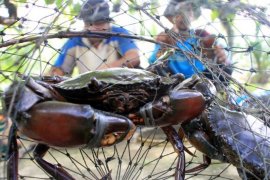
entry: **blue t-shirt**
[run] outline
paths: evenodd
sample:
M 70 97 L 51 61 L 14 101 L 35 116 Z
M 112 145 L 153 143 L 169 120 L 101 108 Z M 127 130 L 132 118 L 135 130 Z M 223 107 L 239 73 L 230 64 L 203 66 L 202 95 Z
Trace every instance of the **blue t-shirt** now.
M 168 58 L 168 66 L 170 70 L 173 74 L 181 73 L 187 78 L 191 77 L 196 71 L 201 72 L 205 70 L 206 69 L 204 65 L 197 59 L 191 56 L 188 55 L 191 54 L 198 54 L 198 50 L 195 48 L 198 47 L 199 39 L 195 37 L 194 32 L 195 31 L 190 31 L 190 38 L 186 39 L 186 40 L 181 42 L 177 42 L 176 45 L 181 51 L 178 50 L 172 55 Z M 152 55 L 150 56 L 149 61 L 150 64 L 154 63 L 158 58 L 157 59 L 157 54 L 159 51 L 161 47 L 159 44 L 156 44 Z
M 70 38 L 64 45 L 61 50 L 61 52 L 54 64 L 55 67 L 61 68 L 65 73 L 70 73 L 76 65 L 78 67 L 80 74 L 90 70 L 94 70 L 98 67 L 105 62 L 109 63 L 118 59 L 119 59 L 119 55 L 122 56 L 128 51 L 132 49 L 137 49 L 135 42 L 131 39 L 118 36 L 112 36 L 107 39 L 104 39 L 97 48 L 93 47 L 86 38 L 78 37 Z M 119 34 L 123 34 L 130 35 L 130 34 L 126 29 L 118 27 L 112 26 L 110 32 Z

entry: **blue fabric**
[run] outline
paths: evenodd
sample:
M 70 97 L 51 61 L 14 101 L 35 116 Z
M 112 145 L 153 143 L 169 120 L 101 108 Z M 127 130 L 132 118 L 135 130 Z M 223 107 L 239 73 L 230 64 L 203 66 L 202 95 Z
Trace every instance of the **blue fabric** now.
M 110 43 L 110 41 L 117 41 L 119 45 L 119 51 L 121 55 L 123 55 L 128 51 L 132 49 L 138 49 L 134 41 L 132 40 L 134 39 L 120 37 L 118 36 L 112 36 L 112 37 L 108 39 L 107 43 Z M 130 33 L 125 29 L 120 27 L 112 26 L 111 32 L 116 33 L 130 35 Z
M 270 91 L 268 90 L 259 90 L 261 89 L 257 90 L 251 93 L 253 96 L 261 101 L 267 100 L 265 101 L 269 102 L 269 100 L 270 99 L 266 98 L 270 96 Z M 246 102 L 253 100 L 251 99 L 252 98 L 247 95 L 240 95 L 242 96 L 238 96 L 235 100 L 236 101 L 231 101 L 234 103 L 240 106 L 244 106 Z
M 83 43 L 82 38 L 83 37 L 76 37 L 74 38 L 70 38 L 64 45 L 61 50 L 61 52 L 54 64 L 55 67 L 61 67 L 61 66 L 64 62 L 67 55 L 68 57 L 68 51 L 73 48 L 80 47 L 88 47 Z M 118 44 L 118 49 L 117 49 L 121 55 L 123 55 L 128 51 L 132 49 L 138 49 L 135 43 L 132 39 L 128 38 L 125 38 L 117 36 L 112 36 L 106 40 L 105 44 L 109 44 L 114 41 L 116 41 Z M 116 33 L 130 35 L 130 34 L 126 29 L 119 27 L 112 26 L 111 31 L 112 33 Z
M 176 46 L 183 51 L 177 51 L 172 55 L 168 58 L 168 66 L 173 74 L 181 73 L 187 78 L 191 77 L 196 71 L 197 69 L 200 73 L 206 69 L 204 66 L 198 59 L 189 57 L 188 53 L 189 54 L 198 54 L 196 47 L 197 47 L 198 43 L 198 39 L 193 36 L 191 31 L 191 37 L 189 38 L 185 41 L 181 42 L 176 42 Z M 148 60 L 150 64 L 154 63 L 157 59 L 157 54 L 160 49 L 160 45 L 155 45 L 155 49 L 154 49 L 153 53 Z
M 160 51 L 161 47 L 159 44 L 156 44 L 154 49 L 151 55 L 148 60 L 149 64 L 153 64 L 158 58 L 157 57 L 158 52 Z
M 246 95 L 242 95 L 242 96 L 236 98 L 235 103 L 236 104 L 242 106 L 245 101 L 249 99 L 250 98 Z M 234 101 L 233 100 L 233 102 L 234 102 Z
M 68 51 L 72 48 L 76 47 L 77 46 L 84 46 L 86 47 L 82 41 L 82 38 L 80 37 L 73 37 L 75 38 L 70 38 L 64 45 L 61 50 L 61 52 L 57 59 L 56 60 L 54 64 L 55 67 L 59 67 L 63 64 L 65 59 L 68 54 Z

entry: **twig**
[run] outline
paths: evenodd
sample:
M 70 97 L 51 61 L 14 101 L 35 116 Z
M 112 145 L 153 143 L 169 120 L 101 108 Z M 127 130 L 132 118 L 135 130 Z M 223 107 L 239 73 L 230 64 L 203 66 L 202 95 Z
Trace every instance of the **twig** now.
M 27 42 L 36 41 L 40 39 L 40 38 L 45 39 L 42 41 L 46 41 L 47 39 L 62 38 L 82 37 L 86 37 L 105 38 L 109 38 L 113 36 L 127 38 L 140 40 L 148 42 L 155 43 L 169 47 L 173 48 L 177 48 L 175 46 L 161 42 L 151 39 L 136 35 L 129 35 L 125 34 L 108 32 L 92 31 L 78 31 L 74 32 L 70 31 L 62 31 L 57 33 L 48 35 L 44 37 L 43 35 L 37 36 L 26 37 L 18 39 L 15 39 L 9 40 L 0 44 L 0 48 L 1 48 L 13 45 Z

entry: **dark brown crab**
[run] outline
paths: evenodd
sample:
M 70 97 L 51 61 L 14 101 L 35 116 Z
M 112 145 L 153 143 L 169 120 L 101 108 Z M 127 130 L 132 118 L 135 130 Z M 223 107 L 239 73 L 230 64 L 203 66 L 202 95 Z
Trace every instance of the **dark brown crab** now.
M 136 69 L 119 69 L 117 68 L 104 71 L 94 71 L 86 73 L 74 78 L 69 79 L 51 86 L 69 102 L 82 104 L 90 104 L 95 108 L 117 113 L 120 114 L 124 114 L 136 111 L 147 102 L 160 97 L 169 92 L 172 87 L 183 80 L 183 76 L 176 76 L 176 78 L 166 78 L 158 76 L 150 72 Z
M 79 146 L 96 147 L 112 145 L 124 139 L 130 137 L 134 129 L 135 125 L 162 127 L 168 138 L 173 144 L 179 154 L 179 159 L 178 166 L 176 170 L 176 179 L 184 179 L 184 148 L 181 140 L 175 131 L 170 125 L 186 122 L 200 115 L 207 105 L 207 100 L 213 92 L 214 88 L 207 88 L 212 85 L 209 81 L 202 82 L 197 77 L 183 81 L 182 76 L 177 76 L 170 78 L 165 78 L 143 70 L 116 68 L 103 71 L 95 71 L 86 73 L 74 78 L 69 79 L 58 77 L 47 77 L 42 80 L 35 80 L 32 78 L 26 78 L 21 82 L 14 83 L 6 93 L 5 103 L 12 113 L 10 115 L 14 122 L 14 127 L 12 133 L 12 140 L 9 147 L 8 174 L 8 179 L 17 179 L 17 174 L 18 154 L 16 146 L 16 132 L 15 125 L 21 133 L 35 140 L 39 143 L 34 150 L 34 158 L 46 171 L 54 177 L 62 179 L 72 179 L 72 177 L 60 167 L 51 164 L 42 159 L 50 146 L 67 147 Z M 14 104 L 10 105 L 14 99 Z M 13 94 L 14 89 L 17 93 Z
M 238 170 L 240 176 L 244 179 L 270 179 L 270 161 L 269 163 L 270 155 L 270 128 L 264 124 L 262 120 L 246 113 L 228 109 L 218 105 L 219 104 L 212 103 L 208 109 L 203 112 L 200 119 L 194 119 L 187 123 L 182 123 L 181 127 L 182 127 L 185 133 L 185 136 L 193 146 L 204 154 L 204 163 L 197 167 L 196 170 L 204 169 L 210 165 L 212 159 L 214 159 L 233 164 Z
M 208 107 L 204 110 L 199 118 L 183 122 L 179 131 L 179 135 L 183 138 L 185 136 L 193 146 L 204 154 L 203 159 L 204 161 L 201 165 L 185 171 L 188 172 L 193 172 L 205 169 L 210 165 L 212 159 L 214 159 L 233 164 L 237 169 L 240 176 L 244 179 L 270 179 L 270 150 L 270 140 L 269 115 L 268 111 L 262 111 L 255 102 L 259 100 L 263 102 L 264 106 L 269 107 L 269 92 L 264 92 L 262 95 L 254 94 L 255 99 L 252 99 L 245 96 L 241 97 L 241 104 L 243 109 L 239 109 L 239 107 L 235 106 L 236 100 L 230 103 L 230 109 L 228 109 L 219 105 L 214 102 L 210 102 Z M 148 67 L 148 70 L 155 73 L 163 76 L 170 77 L 171 75 L 168 70 L 168 58 L 173 52 L 169 50 L 162 57 Z M 199 92 L 209 92 L 206 90 L 212 87 L 209 83 L 207 86 L 205 81 L 203 88 L 200 88 Z M 179 87 L 183 85 L 188 86 L 189 83 L 182 82 Z M 245 104 L 245 101 L 249 102 L 249 105 Z M 203 96 L 207 97 L 210 96 L 206 94 Z M 210 90 L 210 92 L 214 92 L 214 90 Z

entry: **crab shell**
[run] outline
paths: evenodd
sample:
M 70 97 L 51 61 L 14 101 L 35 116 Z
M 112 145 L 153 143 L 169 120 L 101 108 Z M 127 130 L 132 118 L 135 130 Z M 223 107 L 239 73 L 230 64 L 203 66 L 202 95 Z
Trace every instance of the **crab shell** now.
M 57 84 L 52 85 L 55 90 L 69 102 L 84 104 L 89 104 L 94 107 L 103 110 L 123 114 L 137 111 L 141 106 L 154 99 L 168 93 L 170 89 L 180 82 L 178 78 L 172 78 L 162 77 L 147 71 L 140 69 L 116 68 L 112 68 L 106 70 L 92 71 L 82 74 L 74 78 L 69 79 Z

